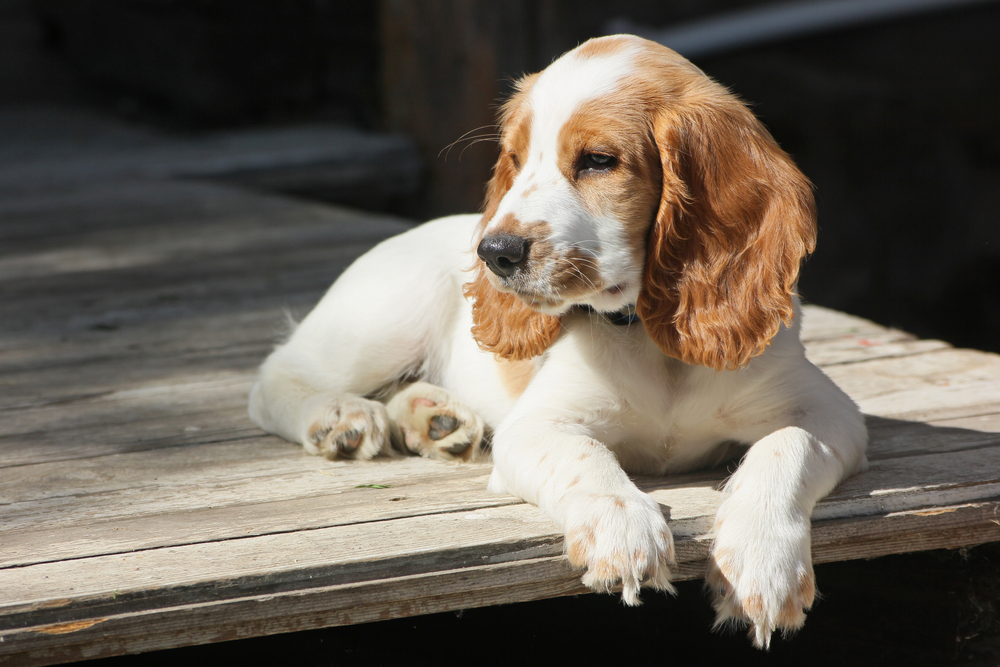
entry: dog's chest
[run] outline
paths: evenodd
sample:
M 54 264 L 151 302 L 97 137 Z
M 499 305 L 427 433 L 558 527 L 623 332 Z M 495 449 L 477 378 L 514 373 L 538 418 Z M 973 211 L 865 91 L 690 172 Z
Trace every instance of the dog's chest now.
M 685 461 L 701 460 L 722 444 L 740 439 L 744 424 L 751 416 L 744 383 L 736 382 L 725 373 L 689 365 L 662 354 L 640 328 L 628 330 L 608 325 L 577 331 L 577 350 L 601 376 L 600 382 L 606 385 L 612 396 L 612 406 L 602 415 L 599 438 L 617 451 L 626 450 L 656 463 L 657 468 L 684 466 Z
M 625 458 L 637 457 L 651 461 L 657 470 L 680 470 L 702 466 L 705 460 L 713 458 L 718 449 L 741 439 L 742 431 L 737 422 L 745 419 L 738 395 L 725 383 L 701 373 L 701 369 L 685 366 L 654 377 L 643 377 L 641 382 L 621 384 L 622 408 L 614 428 L 617 432 L 606 441 Z M 675 360 L 669 360 L 665 365 L 684 366 Z

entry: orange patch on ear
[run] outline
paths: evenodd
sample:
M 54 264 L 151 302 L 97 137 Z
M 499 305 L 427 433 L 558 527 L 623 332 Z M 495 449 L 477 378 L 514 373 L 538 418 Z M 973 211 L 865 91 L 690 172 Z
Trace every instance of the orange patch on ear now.
M 789 324 L 795 315 L 792 300 L 801 262 L 815 247 L 815 207 L 810 183 L 747 108 L 720 86 L 702 75 L 691 75 L 686 96 L 658 114 L 653 125 L 663 167 L 662 201 L 648 241 L 644 283 L 636 309 L 651 337 L 665 353 L 683 361 L 722 370 L 741 368 L 764 350 L 783 324 Z

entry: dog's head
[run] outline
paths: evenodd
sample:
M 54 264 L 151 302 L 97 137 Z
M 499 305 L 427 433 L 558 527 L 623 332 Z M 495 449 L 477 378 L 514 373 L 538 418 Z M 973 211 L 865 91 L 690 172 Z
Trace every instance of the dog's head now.
M 474 336 L 481 347 L 509 360 L 536 357 L 559 336 L 560 316 L 578 304 L 603 312 L 615 312 L 633 304 L 647 332 L 665 353 L 689 363 L 721 369 L 740 368 L 765 348 L 782 325 L 794 317 L 792 297 L 801 261 L 815 243 L 815 209 L 810 184 L 745 105 L 675 52 L 637 37 L 616 36 L 592 40 L 567 53 L 544 71 L 523 79 L 501 112 L 501 152 L 487 191 L 484 215 L 476 231 L 477 267 L 465 293 L 473 301 Z

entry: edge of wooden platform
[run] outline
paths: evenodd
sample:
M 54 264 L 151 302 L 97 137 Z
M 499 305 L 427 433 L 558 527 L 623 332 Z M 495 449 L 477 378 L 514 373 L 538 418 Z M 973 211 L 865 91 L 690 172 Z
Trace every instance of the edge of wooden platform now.
M 580 582 L 579 575 L 562 555 L 544 555 L 529 559 L 345 585 L 338 585 L 126 613 L 16 629 L 0 635 L 0 665 L 43 665 L 350 624 L 364 623 L 440 612 L 588 593 Z M 920 550 L 961 547 L 1000 540 L 1000 497 L 980 502 L 891 513 L 859 519 L 821 521 L 813 524 L 813 561 L 820 563 L 870 557 Z M 703 538 L 678 540 L 677 581 L 702 577 L 710 543 Z

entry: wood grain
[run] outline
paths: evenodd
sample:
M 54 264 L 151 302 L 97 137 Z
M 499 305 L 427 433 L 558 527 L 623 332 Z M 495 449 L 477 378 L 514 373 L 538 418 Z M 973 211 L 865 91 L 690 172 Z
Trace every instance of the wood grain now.
M 490 466 L 446 464 L 408 457 L 359 463 L 325 461 L 256 429 L 246 417 L 246 398 L 257 366 L 283 332 L 285 307 L 302 316 L 351 259 L 383 238 L 410 226 L 403 221 L 197 182 L 100 180 L 82 188 L 65 180 L 0 201 L 0 556 L 0 664 L 43 664 L 583 592 L 578 575 L 564 562 L 560 530 L 529 504 L 484 490 Z M 869 557 L 909 550 L 963 546 L 1000 539 L 1000 357 L 923 340 L 821 307 L 806 306 L 802 331 L 809 355 L 869 413 L 871 469 L 845 482 L 815 509 L 813 554 L 816 562 Z M 677 537 L 679 579 L 702 577 L 724 468 L 671 478 L 636 478 L 636 482 L 660 503 Z
M 586 592 L 563 556 L 531 556 L 504 563 L 471 566 L 442 573 L 406 575 L 357 584 L 314 586 L 302 591 L 276 593 L 130 612 L 124 604 L 117 606 L 118 613 L 76 621 L 60 621 L 6 630 L 0 648 L 0 664 L 40 665 L 193 644 L 379 620 Z M 818 524 L 814 529 L 814 552 L 817 562 L 861 557 L 867 553 L 886 554 L 915 549 L 946 548 L 1000 539 L 1000 527 L 993 520 L 1000 508 L 1000 501 L 996 501 L 913 514 L 893 514 L 852 522 Z M 708 544 L 703 540 L 685 540 L 678 545 L 687 565 L 681 565 L 678 578 L 701 577 Z M 63 601 L 54 601 L 47 607 L 50 618 L 57 616 Z

